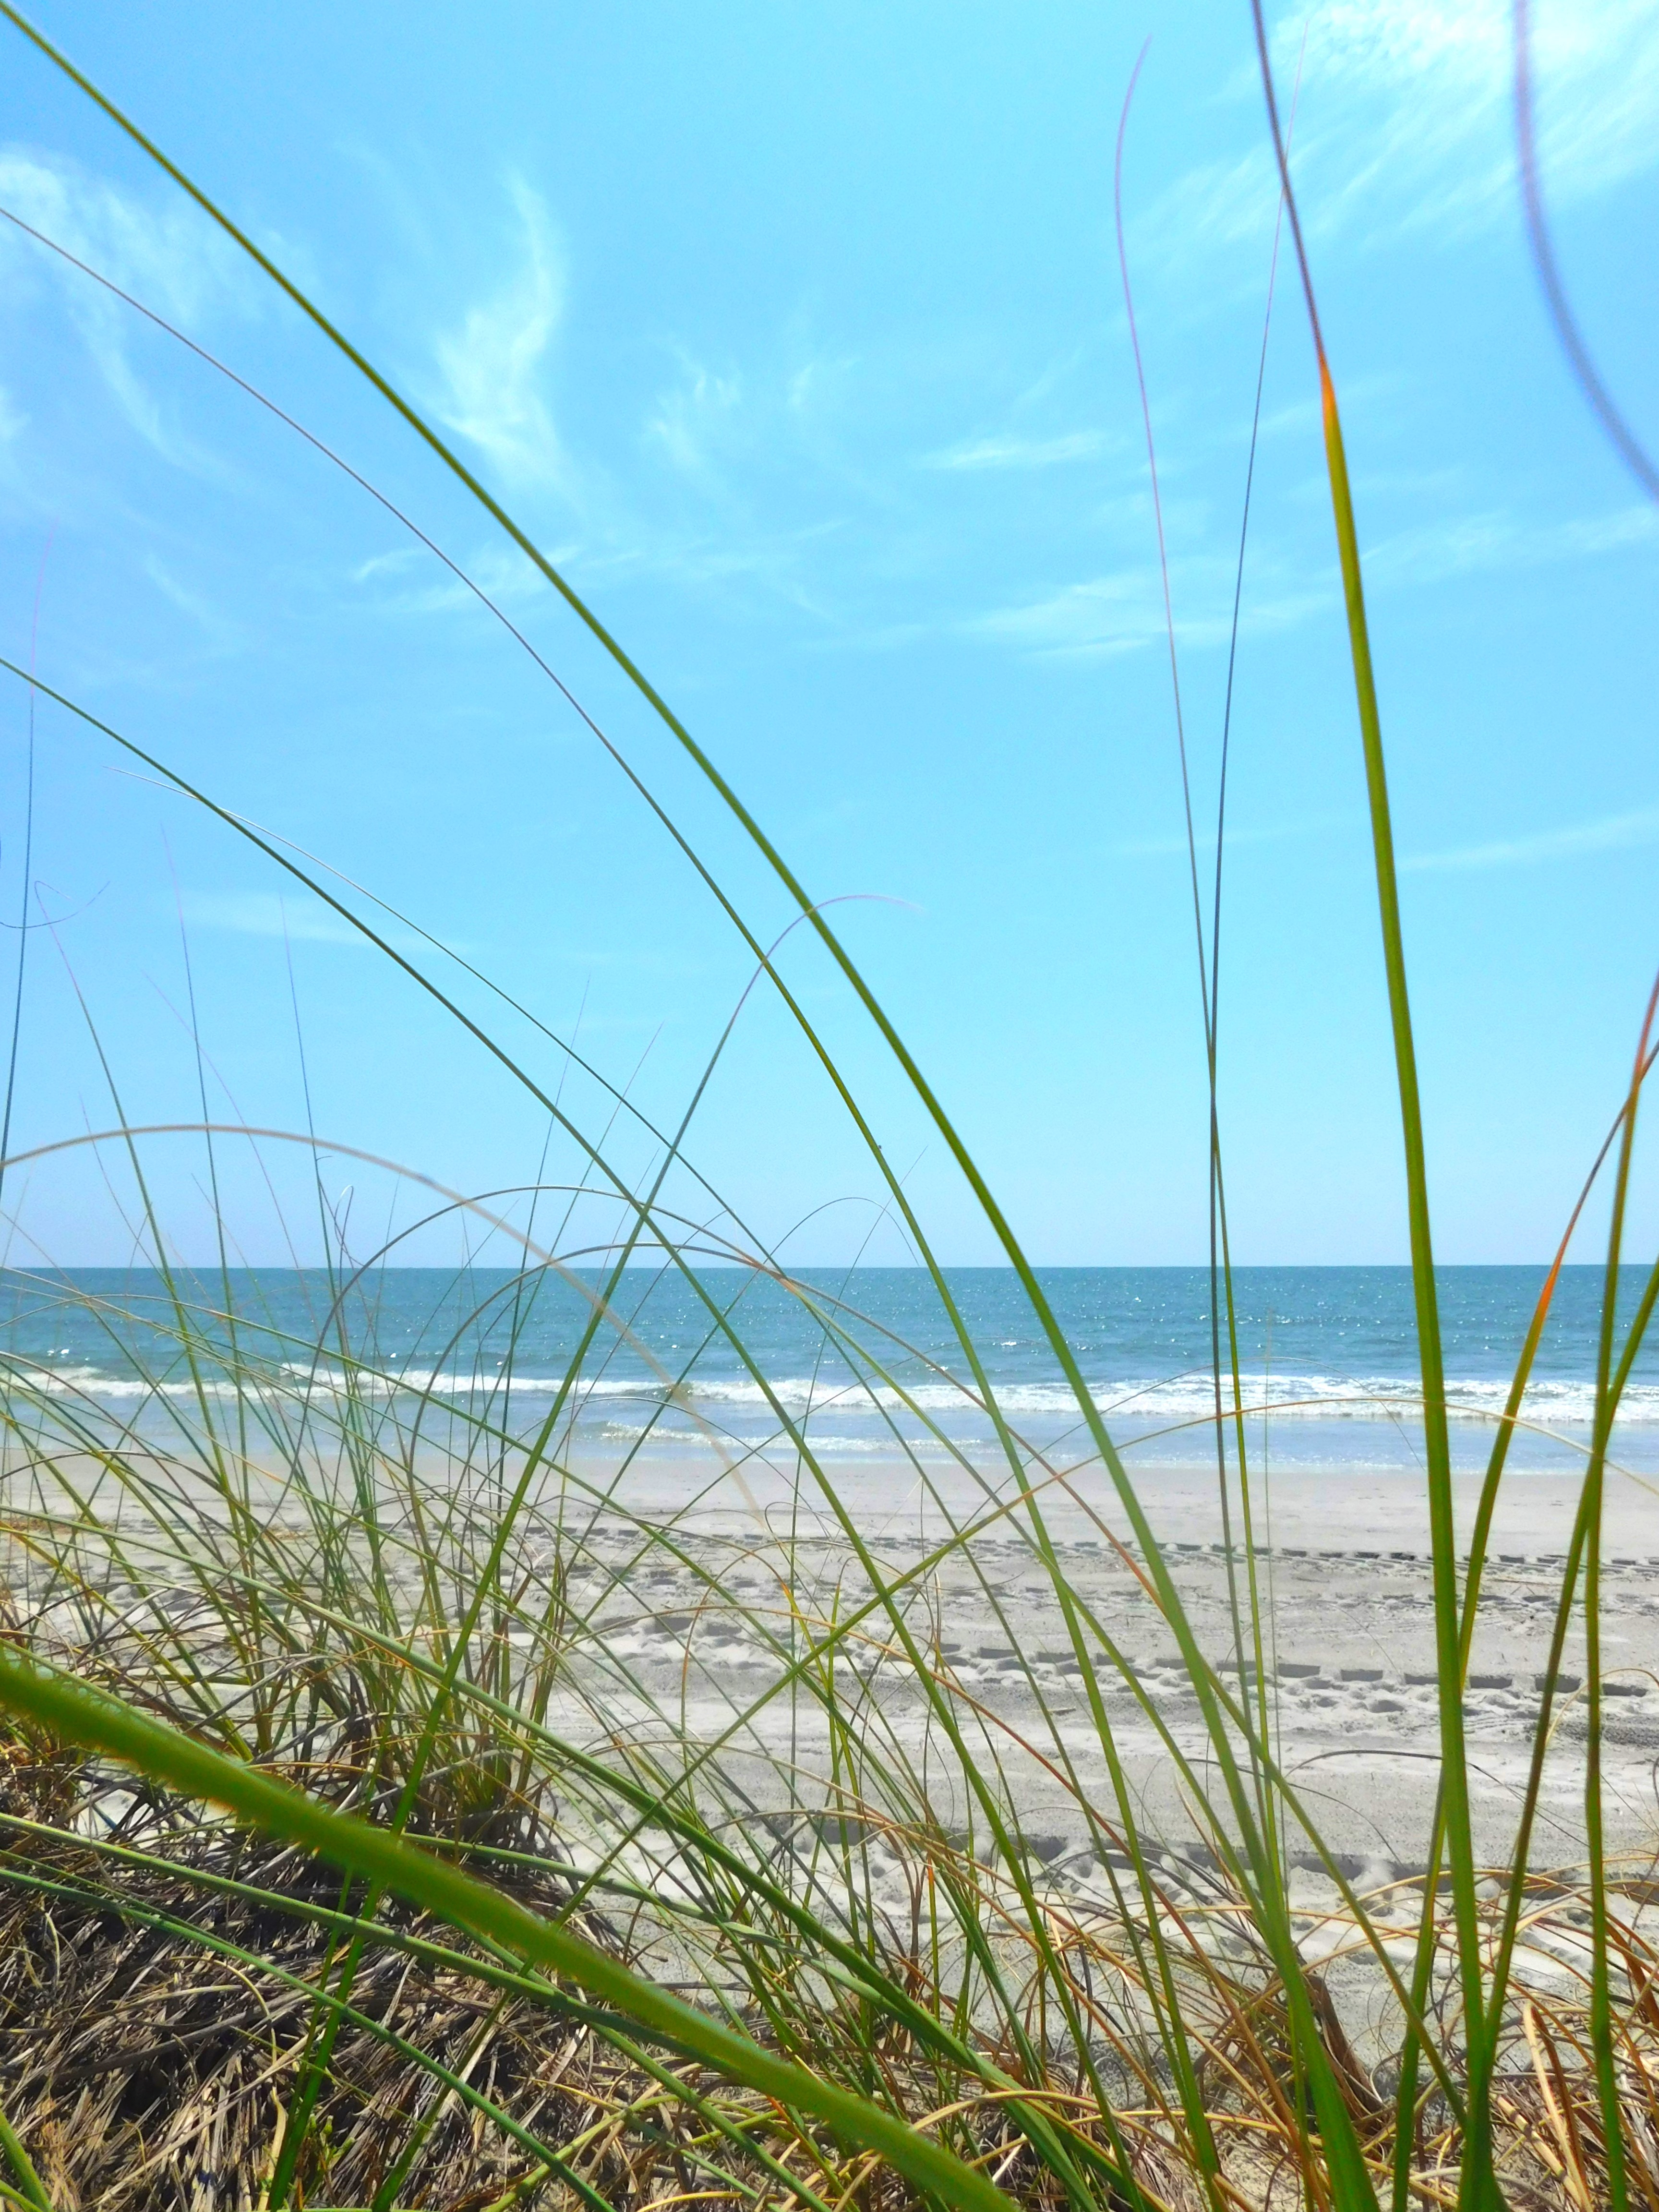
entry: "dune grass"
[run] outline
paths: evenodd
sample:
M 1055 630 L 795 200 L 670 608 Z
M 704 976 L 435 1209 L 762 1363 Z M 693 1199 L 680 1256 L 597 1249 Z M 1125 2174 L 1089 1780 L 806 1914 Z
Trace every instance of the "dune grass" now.
M 1314 335 L 1372 827 L 1412 1231 L 1431 1536 L 1442 1800 L 1421 1873 L 1364 1895 L 1279 1760 L 1213 1115 L 1212 1198 L 1218 1217 L 1214 1425 L 1221 1503 L 1239 1520 L 1231 1655 L 1205 1650 L 1139 1492 L 1039 1281 L 943 1103 L 824 914 L 708 756 L 595 615 L 448 446 L 269 258 L 11 7 L 0 10 L 228 234 L 405 421 L 585 623 L 721 799 L 812 929 L 893 1055 L 985 1212 L 1077 1408 L 1077 1448 L 1060 1456 L 1022 1434 L 858 1099 L 764 943 L 671 822 L 684 853 L 799 1025 L 867 1146 L 951 1335 L 990 1444 L 972 1452 L 917 1391 L 926 1361 L 849 1300 L 790 1276 L 710 1192 L 719 1236 L 669 1203 L 700 1089 L 642 1183 L 618 1164 L 614 1093 L 594 1127 L 445 989 L 441 948 L 404 950 L 372 902 L 182 785 L 164 762 L 98 723 L 299 879 L 465 1025 L 581 1161 L 580 1182 L 483 1202 L 406 1180 L 513 1249 L 513 1274 L 456 1323 L 459 1356 L 492 1330 L 500 1387 L 458 1395 L 394 1370 L 373 1286 L 388 1255 L 329 1242 L 326 1294 L 306 1329 L 263 1310 L 225 1267 L 198 1275 L 170 1259 L 144 1163 L 157 1146 L 303 1143 L 285 1132 L 128 1126 L 116 1103 L 94 1146 L 124 1159 L 159 1286 L 142 1316 L 41 1273 L 41 1295 L 76 1296 L 152 1387 L 128 1415 L 12 1359 L 3 1365 L 7 1536 L 1 1704 L 7 2200 L 63 2206 L 1659 2204 L 1659 2008 L 1644 1875 L 1610 1862 L 1601 1838 L 1601 1499 L 1614 1419 L 1659 1285 L 1617 1318 L 1627 1189 L 1649 1025 L 1594 1174 L 1612 1163 L 1608 1265 L 1593 1437 L 1513 1851 L 1480 1863 L 1471 1819 L 1464 1696 L 1491 1524 L 1554 1271 L 1496 1430 L 1481 1508 L 1466 1553 L 1455 1526 L 1419 1104 L 1379 716 L 1334 381 L 1285 165 L 1285 208 Z M 699 1516 L 695 1488 L 668 1512 L 636 1503 L 632 1484 L 715 1351 L 750 1382 L 793 1487 L 740 1539 Z M 921 1533 L 904 1547 L 875 1537 L 751 1339 L 741 1288 L 751 1279 L 794 1301 L 926 1504 Z M 1583 1869 L 1533 1863 L 1553 1686 L 1576 1607 L 1589 1651 Z M 636 1328 L 642 1272 L 654 1269 L 691 1303 L 699 1341 L 654 1379 L 653 1412 L 607 1458 L 587 1417 Z M 1173 1643 L 1202 1729 L 1178 1735 L 1056 1528 L 1087 1507 L 1105 1555 Z M 515 1423 L 509 1383 L 538 1299 L 566 1292 L 585 1317 L 544 1419 Z M 963 1589 L 999 1624 L 1027 1717 L 1017 1723 L 958 1665 L 944 1608 Z M 1127 1727 L 1161 1743 L 1202 1848 L 1149 1827 L 1121 1747 Z M 1065 1804 L 1087 1856 L 1081 1881 L 1059 1886 L 1030 1823 L 1033 1778 Z M 1382 2060 L 1357 2051 L 1332 1983 L 1344 1960 L 1364 1960 L 1389 2041 Z M 742 1495 L 750 1449 L 702 1419 L 674 1449 L 723 1493 Z M 623 1228 L 603 1250 L 565 1247 L 573 1207 L 595 1194 Z M 1208 941 L 1206 1029 L 1213 1105 L 1219 877 Z M 1296 1869 L 1322 1867 L 1328 1901 L 1310 1912 Z

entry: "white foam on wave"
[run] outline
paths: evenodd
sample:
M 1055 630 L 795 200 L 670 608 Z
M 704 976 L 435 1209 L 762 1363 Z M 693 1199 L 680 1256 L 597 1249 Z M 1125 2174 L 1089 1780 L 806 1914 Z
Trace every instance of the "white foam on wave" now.
M 95 1367 L 83 1364 L 42 1370 L 13 1360 L 6 1364 L 12 1382 L 41 1396 L 60 1398 L 91 1398 L 101 1401 L 124 1403 L 155 1398 L 193 1399 L 204 1396 L 220 1402 L 234 1402 L 239 1396 L 253 1397 L 275 1395 L 276 1388 L 204 1375 L 201 1379 L 168 1382 L 133 1376 L 112 1376 Z
M 569 1392 L 573 1411 L 593 1403 L 705 1414 L 713 1420 L 839 1416 L 903 1419 L 908 1407 L 943 1422 L 987 1418 L 971 1391 L 937 1376 L 905 1389 L 818 1377 L 781 1377 L 763 1387 L 750 1377 L 701 1375 L 677 1385 L 614 1375 L 577 1379 Z M 345 1395 L 349 1378 L 337 1368 L 293 1363 L 272 1378 L 112 1376 L 88 1364 L 48 1367 L 16 1362 L 11 1370 L 19 1383 L 43 1395 L 125 1402 L 154 1398 L 219 1400 Z M 1284 1373 L 1241 1378 L 1240 1402 L 1246 1417 L 1297 1421 L 1415 1421 L 1421 1401 L 1414 1386 L 1397 1377 Z M 560 1375 L 410 1369 L 355 1370 L 349 1382 L 353 1394 L 385 1399 L 412 1395 L 460 1401 L 510 1398 L 522 1407 L 551 1401 L 567 1384 Z M 1174 1378 L 1099 1382 L 1091 1386 L 1092 1405 L 1121 1431 L 1214 1421 L 1217 1401 L 1212 1377 L 1196 1371 Z M 1534 1382 L 1522 1403 L 1522 1421 L 1547 1428 L 1582 1429 L 1595 1417 L 1595 1387 L 1585 1379 L 1547 1378 Z M 1076 1398 L 1063 1382 L 1019 1382 L 998 1389 L 996 1401 L 1011 1421 L 1073 1424 L 1082 1419 Z M 1510 1385 L 1503 1379 L 1455 1377 L 1448 1382 L 1448 1410 L 1452 1420 L 1490 1425 L 1505 1410 Z M 1659 1383 L 1632 1383 L 1621 1400 L 1620 1419 L 1624 1427 L 1659 1426 Z M 1221 1395 L 1224 1415 L 1232 1417 L 1231 1381 Z
M 313 1392 L 344 1396 L 348 1388 L 359 1397 L 432 1396 L 442 1399 L 475 1398 L 505 1393 L 507 1379 L 502 1373 L 464 1373 L 410 1369 L 393 1370 L 356 1370 L 349 1376 L 343 1369 L 284 1362 L 270 1378 L 204 1374 L 194 1377 L 113 1375 L 88 1364 L 46 1368 L 0 1358 L 15 1383 L 48 1397 L 88 1397 L 102 1401 L 125 1402 L 155 1398 L 185 1401 L 204 1396 L 225 1403 L 241 1398 L 294 1400 Z M 580 1399 L 606 1396 L 659 1403 L 666 1394 L 652 1383 L 617 1380 L 579 1381 L 574 1395 Z M 564 1384 L 561 1376 L 528 1375 L 511 1377 L 512 1395 L 551 1400 Z
M 783 1378 L 763 1387 L 746 1378 L 700 1377 L 676 1389 L 673 1399 L 694 1406 L 768 1412 L 774 1401 L 792 1416 L 863 1408 L 897 1415 L 910 1405 L 924 1413 L 981 1413 L 976 1397 L 965 1388 L 936 1379 L 901 1391 L 889 1387 L 826 1384 L 822 1378 Z M 1398 1421 L 1416 1418 L 1421 1401 L 1416 1387 L 1396 1377 L 1340 1378 L 1322 1375 L 1241 1376 L 1239 1406 L 1249 1418 Z M 1214 1381 L 1207 1375 L 1194 1374 L 1171 1379 L 1097 1382 L 1091 1387 L 1092 1405 L 1102 1413 L 1136 1427 L 1214 1419 L 1218 1403 Z M 1593 1383 L 1547 1378 L 1532 1384 L 1522 1402 L 1521 1419 L 1547 1426 L 1588 1425 L 1594 1418 L 1595 1395 Z M 1079 1419 L 1081 1409 L 1071 1388 L 1063 1382 L 1019 1382 L 996 1389 L 996 1403 L 1009 1419 Z M 1489 1424 L 1506 1408 L 1510 1386 L 1504 1379 L 1449 1378 L 1447 1385 L 1449 1418 Z M 1630 1384 L 1620 1401 L 1620 1421 L 1637 1425 L 1659 1425 L 1659 1384 Z M 1235 1402 L 1230 1378 L 1220 1394 L 1224 1415 L 1231 1419 Z

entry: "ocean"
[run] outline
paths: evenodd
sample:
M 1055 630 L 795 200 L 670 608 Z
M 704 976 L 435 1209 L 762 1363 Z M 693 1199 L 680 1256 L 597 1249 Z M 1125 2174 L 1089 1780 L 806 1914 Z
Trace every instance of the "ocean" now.
M 594 1327 L 598 1273 L 387 1268 L 342 1280 L 320 1269 L 184 1273 L 174 1283 L 192 1310 L 195 1371 L 173 1326 L 168 1285 L 151 1269 L 0 1274 L 0 1354 L 26 1393 L 100 1406 L 143 1423 L 198 1394 L 332 1392 L 349 1368 L 360 1390 L 394 1409 L 420 1398 L 519 1434 L 544 1420 L 590 1326 L 595 1328 L 567 1403 L 583 1440 L 596 1449 L 684 1449 L 700 1434 L 762 1450 L 797 1422 L 826 1456 L 881 1453 L 900 1435 L 921 1451 L 987 1449 L 992 1437 L 964 1353 L 928 1277 L 920 1269 L 810 1270 L 796 1291 L 732 1267 L 704 1269 L 696 1288 L 675 1270 L 635 1266 Z M 1254 1449 L 1270 1448 L 1275 1463 L 1407 1468 L 1419 1453 L 1417 1351 L 1410 1271 L 1385 1267 L 1244 1267 L 1235 1272 L 1240 1381 Z M 1140 1461 L 1198 1464 L 1214 1453 L 1211 1279 L 1203 1267 L 1043 1269 L 1039 1277 L 1111 1434 Z M 1438 1291 L 1455 1455 L 1468 1466 L 1485 1458 L 1545 1272 L 1532 1266 L 1443 1268 Z M 950 1269 L 945 1279 L 1006 1421 L 1045 1452 L 1085 1449 L 1076 1402 L 1011 1270 Z M 1516 1466 L 1558 1466 L 1581 1456 L 1593 1416 L 1602 1270 L 1579 1266 L 1563 1271 L 1511 1456 Z M 1624 1398 L 1614 1455 L 1637 1469 L 1659 1468 L 1659 1347 L 1643 1347 Z M 1632 1269 L 1620 1286 L 1625 1319 L 1644 1279 Z

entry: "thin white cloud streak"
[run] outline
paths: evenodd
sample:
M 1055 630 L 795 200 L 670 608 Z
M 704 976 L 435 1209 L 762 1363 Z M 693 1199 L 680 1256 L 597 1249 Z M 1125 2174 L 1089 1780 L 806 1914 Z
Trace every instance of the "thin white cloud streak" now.
M 1501 840 L 1405 858 L 1400 863 L 1402 873 L 1452 873 L 1528 866 L 1604 852 L 1644 848 L 1659 841 L 1659 807 L 1649 807 L 1515 839 Z
M 1166 639 L 1165 615 L 1156 566 L 1149 561 L 1066 586 L 1027 604 L 993 610 L 961 625 L 967 633 L 1001 641 L 1040 657 L 1107 656 L 1139 649 Z M 1171 562 L 1171 584 L 1176 608 L 1176 644 L 1194 648 L 1223 645 L 1231 635 L 1233 566 L 1220 556 L 1198 556 Z M 1241 618 L 1241 635 L 1285 630 L 1335 604 L 1334 584 L 1279 578 L 1250 594 Z
M 1659 546 L 1659 515 L 1648 507 L 1633 507 L 1550 525 L 1529 526 L 1503 512 L 1452 517 L 1381 540 L 1363 555 L 1367 584 L 1376 589 L 1425 586 L 1474 574 L 1565 563 Z M 961 625 L 963 630 L 1043 656 L 1119 653 L 1163 642 L 1167 635 L 1156 566 L 1149 561 L 1060 588 L 1027 603 L 993 610 Z M 1240 623 L 1241 635 L 1282 633 L 1337 605 L 1334 572 L 1322 577 L 1272 559 L 1260 546 L 1251 558 Z M 1194 649 L 1224 645 L 1231 635 L 1234 566 L 1218 556 L 1188 556 L 1172 560 L 1170 572 L 1177 645 Z
M 1403 874 L 1455 874 L 1534 866 L 1607 852 L 1640 849 L 1659 842 L 1659 806 L 1635 810 L 1520 837 L 1492 841 L 1401 858 L 1397 865 Z M 1303 839 L 1351 826 L 1354 817 L 1332 815 L 1296 823 L 1228 829 L 1227 849 Z M 1124 842 L 1110 848 L 1115 857 L 1127 859 L 1184 857 L 1189 849 L 1184 835 Z M 1200 853 L 1213 853 L 1216 842 L 1213 831 L 1199 830 L 1194 840 Z
M 188 325 L 198 322 L 232 292 L 245 294 L 240 264 L 216 231 L 189 205 L 172 198 L 159 210 L 152 209 L 63 156 L 47 155 L 14 143 L 0 147 L 0 201 L 14 213 L 123 288 L 135 292 L 169 319 Z M 10 241 L 7 250 L 43 270 L 58 265 L 4 225 L 0 231 Z M 107 298 L 74 270 L 64 278 L 71 298 L 100 301 Z
M 368 941 L 343 918 L 315 901 L 287 899 L 272 892 L 214 893 L 186 891 L 181 901 L 186 926 L 199 930 L 297 942 L 315 942 L 370 950 Z M 390 930 L 377 920 L 376 931 L 394 944 L 411 947 L 421 941 L 403 932 Z
M 13 144 L 0 148 L 0 204 L 185 331 L 199 328 L 216 308 L 248 309 L 252 295 L 246 272 L 223 238 L 187 204 L 173 199 L 155 210 L 64 158 Z M 133 367 L 126 345 L 133 328 L 129 310 L 7 224 L 0 223 L 0 267 L 14 278 L 52 286 L 60 296 L 106 385 L 134 429 L 166 459 L 192 469 L 206 466 L 205 458 L 169 422 Z
M 1607 852 L 1640 849 L 1659 842 L 1659 806 L 1636 810 L 1521 837 L 1492 841 L 1401 858 L 1398 864 L 1401 874 L 1455 874 L 1534 866 Z M 1228 829 L 1227 849 L 1303 839 L 1351 826 L 1352 817 L 1328 816 L 1298 823 Z M 1124 842 L 1109 848 L 1115 857 L 1124 859 L 1186 857 L 1189 846 L 1184 835 Z M 1214 832 L 1200 830 L 1194 838 L 1200 854 L 1214 853 Z
M 459 564 L 477 592 L 447 568 L 424 546 L 410 545 L 372 556 L 347 571 L 350 583 L 374 593 L 374 603 L 381 612 L 410 615 L 480 611 L 479 592 L 497 609 L 520 606 L 544 598 L 548 589 L 544 578 L 515 547 L 484 545 Z M 550 561 L 561 570 L 575 565 L 580 550 L 574 544 L 561 544 L 545 549 Z
M 1512 103 L 1513 29 L 1510 0 L 1334 0 L 1310 19 L 1291 10 L 1275 33 L 1280 69 L 1294 69 L 1305 21 L 1309 35 L 1304 82 L 1358 101 L 1377 100 L 1385 110 L 1377 139 L 1359 173 L 1384 186 L 1392 173 L 1409 185 L 1430 185 L 1418 219 L 1482 218 L 1513 205 L 1515 181 Z M 1540 93 L 1540 157 L 1553 196 L 1574 199 L 1645 171 L 1659 161 L 1659 21 L 1650 0 L 1554 0 L 1538 14 L 1533 37 L 1534 66 Z
M 228 619 L 209 600 L 175 577 L 154 552 L 147 555 L 143 564 L 143 574 L 166 599 L 202 630 L 215 647 L 229 651 L 240 643 L 244 634 L 240 625 Z
M 933 470 L 955 471 L 995 470 L 1036 470 L 1098 459 L 1109 450 L 1109 441 L 1103 431 L 1087 430 L 1038 440 L 1012 435 L 991 436 L 969 441 L 923 457 L 921 465 Z
M 708 491 L 722 489 L 716 458 L 730 443 L 734 418 L 743 401 L 743 384 L 737 375 L 721 375 L 682 353 L 682 382 L 659 394 L 643 426 L 645 444 L 657 449 L 678 472 Z M 792 386 L 788 404 L 798 412 L 806 404 L 806 389 L 798 375 Z
M 1510 0 L 1332 0 L 1311 16 L 1299 6 L 1285 10 L 1273 30 L 1273 46 L 1281 99 L 1302 70 L 1293 166 L 1304 228 L 1312 239 L 1370 242 L 1428 229 L 1443 236 L 1474 234 L 1512 215 L 1517 200 L 1512 108 Z M 1534 35 L 1540 168 L 1552 204 L 1567 206 L 1645 173 L 1659 163 L 1659 13 L 1648 0 L 1553 0 L 1540 13 Z M 1231 88 L 1253 132 L 1241 154 L 1194 166 L 1155 198 L 1133 223 L 1136 256 L 1149 267 L 1188 265 L 1194 255 L 1268 240 L 1279 183 L 1253 64 L 1240 71 Z
M 1659 512 L 1644 504 L 1552 525 L 1528 525 L 1501 511 L 1452 518 L 1398 533 L 1375 544 L 1364 556 L 1367 579 L 1378 583 L 1429 584 L 1473 573 L 1548 565 L 1659 545 Z
M 433 350 L 442 385 L 435 408 L 445 425 L 475 446 L 498 474 L 514 488 L 570 487 L 568 459 L 542 389 L 548 356 L 562 317 L 565 291 L 562 259 L 544 201 L 523 179 L 513 179 L 508 186 L 522 232 L 518 270 L 495 292 L 468 310 L 456 330 L 437 338 Z
M 1226 851 L 1304 839 L 1351 826 L 1353 817 L 1333 814 L 1291 823 L 1228 828 L 1225 834 Z M 1109 848 L 1114 857 L 1127 859 L 1186 857 L 1190 848 L 1184 834 L 1122 842 Z M 1200 854 L 1213 854 L 1217 842 L 1213 830 L 1196 830 L 1193 842 Z

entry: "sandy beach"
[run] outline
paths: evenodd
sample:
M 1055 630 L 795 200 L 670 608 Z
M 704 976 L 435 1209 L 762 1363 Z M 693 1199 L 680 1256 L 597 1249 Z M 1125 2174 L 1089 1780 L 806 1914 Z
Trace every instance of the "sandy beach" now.
M 833 1795 L 823 1703 L 782 1684 L 788 1659 L 865 1607 L 838 1651 L 839 1687 L 878 1716 L 890 1747 L 925 1774 L 936 1816 L 952 1828 L 969 1820 L 970 1793 L 887 1612 L 873 1606 L 854 1539 L 868 1547 L 913 1637 L 947 1685 L 974 1757 L 1000 1771 L 1035 1855 L 1059 1869 L 1090 1850 L 1089 1805 L 1117 1817 L 1081 1669 L 1023 1507 L 1002 1513 L 958 1462 L 927 1468 L 868 1455 L 832 1467 L 840 1519 L 811 1478 L 755 1455 L 724 1474 L 708 1459 L 665 1450 L 617 1463 L 594 1453 L 546 1471 L 519 1545 L 525 1569 L 539 1580 L 557 1553 L 568 1571 L 568 1671 L 547 1717 L 570 1741 L 665 1741 L 665 1715 L 691 1753 L 711 1744 L 767 1817 L 821 1806 Z M 1346 1468 L 1278 1473 L 1256 1505 L 1257 1564 L 1269 1712 L 1283 1770 L 1349 1873 L 1380 1881 L 1423 1865 L 1435 1803 L 1439 1752 L 1427 1507 L 1419 1475 Z M 1202 1776 L 1208 1752 L 1199 1707 L 1169 1627 L 1135 1571 L 1140 1555 L 1122 1510 L 1097 1465 L 1041 1490 L 1042 1521 L 1087 1623 L 1085 1639 L 1139 1820 L 1174 1847 L 1194 1841 L 1188 1788 L 1147 1705 Z M 1465 1705 L 1478 1850 L 1495 1865 L 1510 1854 L 1578 1492 L 1570 1472 L 1508 1474 L 1492 1535 Z M 1604 1784 L 1609 1848 L 1638 1853 L 1659 1843 L 1659 1504 L 1644 1480 L 1610 1474 L 1603 1522 Z M 1248 1619 L 1249 1588 L 1234 1492 L 1231 1560 L 1223 1541 L 1214 1468 L 1137 1469 L 1136 1487 L 1206 1656 L 1236 1680 L 1233 1605 Z M 1569 1864 L 1583 1852 L 1583 1635 L 1576 1615 L 1562 1658 L 1534 1864 Z M 435 1452 L 419 1462 L 428 1499 L 454 1492 L 457 1472 Z M 1465 1553 L 1479 1482 L 1460 1476 L 1455 1506 Z M 978 1525 L 969 1547 L 939 1557 L 948 1520 Z M 475 1527 L 488 1527 L 491 1508 L 474 1474 L 466 1484 Z M 1103 1650 L 1107 1640 L 1130 1662 L 1144 1705 Z M 403 1510 L 387 1487 L 388 1526 Z
M 1420 1480 L 1340 1471 L 1274 1478 L 1270 1542 L 1259 1556 L 1272 1714 L 1284 1768 L 1348 1872 L 1374 1883 L 1423 1864 L 1437 1784 L 1438 1742 L 1427 1515 Z M 755 1464 L 686 1510 L 688 1469 L 640 1462 L 629 1474 L 628 1505 L 647 1521 L 677 1516 L 687 1566 L 672 1574 L 656 1547 L 644 1583 L 631 1579 L 627 1562 L 639 1540 L 623 1524 L 596 1524 L 571 1594 L 596 1599 L 579 1669 L 589 1686 L 619 1664 L 680 1709 L 692 1736 L 706 1741 L 732 1728 L 753 1747 L 756 1793 L 778 1812 L 779 1773 L 763 1755 L 790 1751 L 809 1803 L 816 1734 L 810 1701 L 766 1698 L 781 1669 L 757 1625 L 787 1632 L 784 1579 L 793 1571 L 796 1605 L 820 1627 L 855 1603 L 864 1583 L 847 1536 Z M 1017 1796 L 1032 1852 L 1059 1869 L 1088 1848 L 1082 1793 L 1110 1817 L 1110 1790 L 1080 1676 L 1048 1577 L 1028 1542 L 1007 1532 L 977 1536 L 972 1555 L 915 1571 L 942 1529 L 938 1508 L 896 1497 L 908 1469 L 836 1469 L 842 1502 L 956 1691 Z M 1528 1765 L 1577 1489 L 1566 1476 L 1524 1474 L 1508 1478 L 1495 1526 L 1465 1705 L 1479 1850 L 1496 1864 L 1508 1855 Z M 1659 1504 L 1643 1483 L 1611 1480 L 1604 1522 L 1602 1664 L 1607 1676 L 1603 1764 L 1610 1847 L 1638 1853 L 1659 1839 Z M 1044 1516 L 1076 1594 L 1125 1656 L 1180 1747 L 1204 1766 L 1203 1725 L 1170 1631 L 1127 1563 L 1073 1497 L 1048 1492 Z M 1230 1581 L 1212 1472 L 1191 1468 L 1146 1480 L 1141 1493 L 1204 1650 L 1219 1665 L 1232 1653 Z M 1583 1850 L 1583 1632 L 1575 1619 L 1561 1664 L 1534 1863 L 1570 1863 Z M 1174 1844 L 1194 1834 L 1176 1764 L 1146 1711 L 1102 1652 L 1097 1668 L 1127 1775 L 1147 1826 Z M 921 1765 L 933 1723 L 884 1614 L 872 1612 L 848 1645 L 888 1726 Z M 941 1818 L 964 1818 L 959 1782 L 933 1757 Z M 1095 1474 L 1077 1487 L 1113 1532 L 1126 1527 Z M 1056 1779 L 1045 1711 L 1077 1775 L 1075 1789 Z M 1459 1536 L 1466 1543 L 1478 1485 L 1459 1483 Z M 715 1580 L 741 1601 L 736 1608 L 709 1597 Z M 1244 1565 L 1236 1547 L 1232 1582 L 1244 1601 Z

